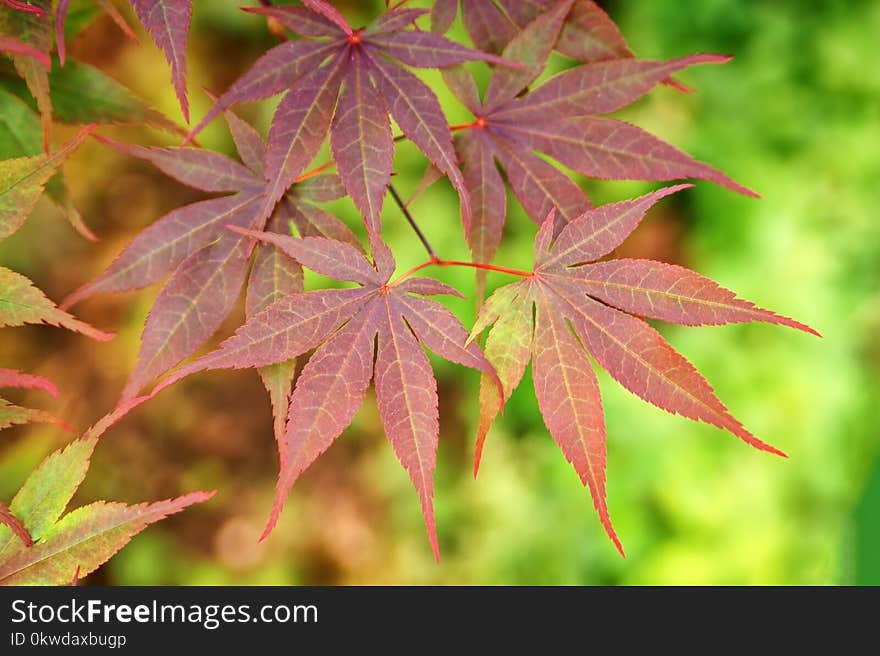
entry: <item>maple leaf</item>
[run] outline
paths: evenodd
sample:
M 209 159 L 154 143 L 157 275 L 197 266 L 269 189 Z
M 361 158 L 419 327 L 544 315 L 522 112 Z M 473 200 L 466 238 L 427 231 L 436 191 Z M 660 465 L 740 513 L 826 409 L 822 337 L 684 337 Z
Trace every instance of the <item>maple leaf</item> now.
M 16 39 L 7 37 L 0 37 L 0 52 L 9 53 L 15 55 L 19 55 L 32 58 L 47 67 L 51 66 L 51 62 L 49 56 L 45 53 Z
M 51 381 L 46 378 L 9 369 L 4 369 L 0 368 L 0 388 L 6 388 L 10 387 L 28 389 L 39 389 L 47 392 L 54 397 L 58 396 L 57 388 Z
M 0 3 L 5 5 L 11 9 L 19 11 L 37 14 L 45 14 L 46 10 L 36 5 L 20 0 L 2 0 Z
M 604 10 L 591 0 L 575 0 L 566 11 L 565 22 L 560 32 L 545 44 L 555 48 L 563 55 L 586 63 L 634 56 L 616 25 Z M 497 3 L 493 0 L 461 0 L 462 21 L 475 46 L 488 52 L 500 53 L 519 32 L 542 14 L 558 8 L 558 0 L 532 0 L 525 2 L 518 0 L 501 0 Z M 452 24 L 458 12 L 459 0 L 440 0 L 435 2 L 432 11 L 432 30 L 444 34 Z
M 188 33 L 192 16 L 192 0 L 130 0 L 136 14 L 156 44 L 163 52 L 171 67 L 173 84 L 185 119 L 189 123 L 189 109 L 186 84 L 186 57 Z
M 725 429 L 758 449 L 784 456 L 782 452 L 758 439 L 732 416 L 697 370 L 639 316 L 689 325 L 710 325 L 756 321 L 780 324 L 818 335 L 811 327 L 758 307 L 692 271 L 654 261 L 621 259 L 595 263 L 622 243 L 656 201 L 691 185 L 677 185 L 638 198 L 591 209 L 564 226 L 554 241 L 555 212 L 551 212 L 536 236 L 534 248 L 535 266 L 532 276 L 497 290 L 483 305 L 470 338 L 492 325 L 485 344 L 486 357 L 492 362 L 503 384 L 503 397 L 487 379 L 480 389 L 481 410 L 475 461 L 475 474 L 479 463 L 485 437 L 504 400 L 516 388 L 530 359 L 536 395 L 547 428 L 590 491 L 605 531 L 623 553 L 607 510 L 605 489 L 606 439 L 600 392 L 588 353 L 627 390 L 664 410 Z
M 541 46 L 550 46 L 566 57 L 585 63 L 636 57 L 615 23 L 603 9 L 592 0 L 575 0 L 567 14 L 561 29 L 550 41 L 541 41 Z M 462 11 L 463 21 L 476 47 L 489 52 L 500 52 L 517 36 L 518 30 L 523 30 L 542 14 L 558 8 L 557 0 L 531 0 L 525 3 L 518 0 L 500 1 L 500 8 L 491 0 L 462 0 Z M 458 0 L 441 0 L 435 3 L 432 13 L 432 30 L 445 34 L 457 15 Z M 690 92 L 689 88 L 672 78 L 666 78 L 663 83 L 682 92 Z
M 221 98 L 190 135 L 198 133 L 217 113 L 233 104 L 267 98 L 290 88 L 275 112 L 268 140 L 265 196 L 261 212 L 267 216 L 292 182 L 302 173 L 317 154 L 329 130 L 331 151 L 342 183 L 373 234 L 379 234 L 382 205 L 391 174 L 394 148 L 389 113 L 404 133 L 451 182 L 461 197 L 463 215 L 470 216 L 470 206 L 444 113 L 433 90 L 399 64 L 420 68 L 438 68 L 476 60 L 514 66 L 518 65 L 459 45 L 437 34 L 404 29 L 425 11 L 404 9 L 389 11 L 365 28 L 354 30 L 330 4 L 315 0 L 302 7 L 263 7 L 246 9 L 276 19 L 293 32 L 307 38 L 284 42 L 264 54 Z
M 183 360 L 208 340 L 232 310 L 248 271 L 253 242 L 225 229 L 226 225 L 262 229 L 267 223 L 260 215 L 266 147 L 257 131 L 229 111 L 226 115 L 235 144 L 246 166 L 218 153 L 192 148 L 154 148 L 129 145 L 98 137 L 101 141 L 128 154 L 150 161 L 164 172 L 187 185 L 209 192 L 235 192 L 231 195 L 206 200 L 175 209 L 136 237 L 101 276 L 70 294 L 61 306 L 67 308 L 98 293 L 139 289 L 168 277 L 147 318 L 137 362 L 122 394 L 122 400 L 132 399 L 145 385 Z M 327 236 L 360 247 L 355 234 L 337 218 L 313 203 L 339 198 L 345 193 L 337 176 L 330 174 L 311 175 L 292 186 L 270 221 L 269 228 L 287 233 L 292 223 L 302 236 Z M 302 290 L 302 272 L 289 258 L 278 258 L 272 249 L 259 249 L 255 255 L 247 290 L 247 310 L 250 315 L 280 296 Z M 288 392 L 295 367 L 291 361 L 259 371 L 270 394 L 276 418 L 276 437 L 281 443 Z
M 476 343 L 466 344 L 467 332 L 456 317 L 442 305 L 421 296 L 459 293 L 446 285 L 425 277 L 389 282 L 396 263 L 384 243 L 373 240 L 375 267 L 356 249 L 346 243 L 319 237 L 297 238 L 271 233 L 235 230 L 275 246 L 295 260 L 318 273 L 360 285 L 356 288 L 318 290 L 287 295 L 249 318 L 246 323 L 214 351 L 181 368 L 158 386 L 153 394 L 187 376 L 208 369 L 265 367 L 295 358 L 317 347 L 297 380 L 290 402 L 276 498 L 263 538 L 276 524 L 289 490 L 301 473 L 332 444 L 354 417 L 373 378 L 381 422 L 397 456 L 418 491 L 429 537 L 436 557 L 440 558 L 433 509 L 433 478 L 438 440 L 437 385 L 421 343 L 445 359 L 479 370 L 501 387 L 493 370 Z
M 539 225 L 554 206 L 566 222 L 592 207 L 588 197 L 567 174 L 539 157 L 535 151 L 543 152 L 578 173 L 599 179 L 672 180 L 686 178 L 706 179 L 751 196 L 757 195 L 717 170 L 695 160 L 679 150 L 631 124 L 597 115 L 615 112 L 643 96 L 673 73 L 694 64 L 727 62 L 728 57 L 701 54 L 660 62 L 620 59 L 578 66 L 555 76 L 521 96 L 521 92 L 537 78 L 563 25 L 571 3 L 562 1 L 527 25 L 503 48 L 505 58 L 526 62 L 529 70 L 496 69 L 482 101 L 470 72 L 460 68 L 444 76 L 452 91 L 476 118 L 455 141 L 469 194 L 475 198 L 473 220 L 463 226 L 475 261 L 490 262 L 501 240 L 506 211 L 503 181 L 496 168 L 496 160 L 503 168 L 513 192 L 529 216 Z
M 131 538 L 149 525 L 194 504 L 209 500 L 215 492 L 195 492 L 173 499 L 146 504 L 130 505 L 100 501 L 76 509 L 62 516 L 68 504 L 87 473 L 90 459 L 100 434 L 121 417 L 122 412 L 106 416 L 82 437 L 48 456 L 29 476 L 8 507 L 0 504 L 0 585 L 62 585 L 91 573 L 127 544 Z
M 262 192 L 262 179 L 243 165 L 221 154 L 194 148 L 158 148 L 129 145 L 98 137 L 102 142 L 128 154 L 150 161 L 165 173 L 185 184 L 209 192 L 236 192 L 232 195 L 198 202 L 179 208 L 161 218 L 135 238 L 101 276 L 72 293 L 61 306 L 68 307 L 96 293 L 138 289 L 172 275 L 157 297 L 144 328 L 138 359 L 122 397 L 132 399 L 142 387 L 189 355 L 210 337 L 231 310 L 247 272 L 249 243 L 222 228 L 226 223 L 248 227 L 257 225 L 256 208 Z
M 54 423 L 64 428 L 69 429 L 64 423 L 48 413 L 41 410 L 20 407 L 10 403 L 4 399 L 0 397 L 0 429 L 15 425 L 33 422 Z M 57 397 L 57 390 L 54 384 L 46 378 L 8 369 L 0 369 L 0 388 L 12 388 L 39 389 L 50 393 L 53 397 Z

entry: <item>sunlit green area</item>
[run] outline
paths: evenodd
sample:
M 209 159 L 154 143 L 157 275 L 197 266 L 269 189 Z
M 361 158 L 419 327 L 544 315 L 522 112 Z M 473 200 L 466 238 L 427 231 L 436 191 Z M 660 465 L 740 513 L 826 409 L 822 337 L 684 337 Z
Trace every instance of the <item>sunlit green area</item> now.
M 755 434 L 790 454 L 787 460 L 756 451 L 728 434 L 663 412 L 638 400 L 600 371 L 607 420 L 609 508 L 628 557 L 621 560 L 601 528 L 588 493 L 544 428 L 527 374 L 488 439 L 478 479 L 471 475 L 479 380 L 475 373 L 433 358 L 440 388 L 441 431 L 435 502 L 443 562 L 434 564 L 415 492 L 384 436 L 371 394 L 349 430 L 296 484 L 275 533 L 258 543 L 274 492 L 277 458 L 268 399 L 255 372 L 211 372 L 181 383 L 142 407 L 104 437 L 73 505 L 103 499 L 133 502 L 165 498 L 194 489 L 219 489 L 214 500 L 148 529 L 86 582 L 121 584 L 880 584 L 880 341 L 880 73 L 876 35 L 880 33 L 880 4 L 872 0 L 621 0 L 603 3 L 641 58 L 662 59 L 701 51 L 736 55 L 727 65 L 697 67 L 676 77 L 696 91 L 686 95 L 664 86 L 620 114 L 762 193 L 755 201 L 703 182 L 656 207 L 618 254 L 686 265 L 763 306 L 811 324 L 824 338 L 762 324 L 699 328 L 658 327 L 701 370 L 734 414 Z M 56 300 L 101 272 L 133 235 L 177 205 L 204 198 L 145 165 L 90 141 L 65 168 L 76 202 L 101 241 L 94 245 L 77 236 L 45 200 L 22 230 L 0 247 L 0 263 L 28 275 Z M 49 376 L 60 385 L 59 403 L 29 394 L 32 404 L 52 408 L 80 431 L 112 407 L 136 358 L 140 330 L 157 288 L 145 292 L 101 297 L 77 308 L 86 320 L 120 335 L 103 345 L 47 327 L 4 329 L 0 335 L 1 364 Z M 275 41 L 262 18 L 241 12 L 232 0 L 197 1 L 189 55 L 191 104 L 197 120 L 212 104 L 202 87 L 221 92 Z M 69 43 L 72 54 L 103 68 L 175 120 L 182 121 L 163 57 L 147 37 L 134 45 L 102 16 Z M 0 500 L 7 501 L 38 461 L 71 437 L 51 428 L 5 430 L 0 441 Z M 447 258 L 467 259 L 455 192 L 441 181 L 413 203 L 412 211 L 436 248 Z M 497 263 L 528 269 L 535 228 L 511 196 L 506 238 Z M 395 207 L 387 204 L 384 234 L 404 270 L 424 259 L 420 245 Z M 406 196 L 417 187 L 426 163 L 414 147 L 402 144 L 395 163 L 395 184 Z M 621 199 L 657 188 L 658 184 L 581 181 L 597 203 Z M 172 144 L 175 140 L 155 130 L 103 127 L 101 133 L 140 143 Z M 423 76 L 437 90 L 453 124 L 471 118 L 431 72 Z M 202 146 L 233 152 L 226 126 L 218 119 L 199 137 Z M 334 2 L 355 23 L 368 21 L 384 3 Z M 446 269 L 432 273 L 473 297 L 473 273 Z M 238 108 L 266 135 L 274 102 Z M 473 320 L 474 298 L 448 303 L 466 324 Z M 355 227 L 360 222 L 348 200 L 332 207 Z M 240 308 L 224 328 L 226 335 L 243 320 Z M 477 63 L 472 68 L 484 81 L 489 69 Z M 571 64 L 560 57 L 551 63 L 554 71 Z M 490 288 L 510 281 L 492 273 Z M 459 22 L 451 35 L 467 42 Z

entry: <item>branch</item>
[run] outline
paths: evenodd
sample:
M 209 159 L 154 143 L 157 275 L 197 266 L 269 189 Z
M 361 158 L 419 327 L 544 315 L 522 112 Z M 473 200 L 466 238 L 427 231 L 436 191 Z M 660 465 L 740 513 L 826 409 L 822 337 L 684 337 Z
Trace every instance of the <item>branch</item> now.
M 455 266 L 466 267 L 480 270 L 491 271 L 524 277 L 532 277 L 535 272 L 492 265 L 493 264 L 452 260 L 443 260 L 434 255 L 430 259 L 414 267 L 400 276 L 391 284 L 392 286 L 398 284 L 415 273 L 430 266 Z
M 388 184 L 388 189 L 391 195 L 410 225 L 413 229 L 427 251 L 432 261 L 439 261 L 438 256 L 422 231 L 414 219 L 406 205 L 392 184 Z

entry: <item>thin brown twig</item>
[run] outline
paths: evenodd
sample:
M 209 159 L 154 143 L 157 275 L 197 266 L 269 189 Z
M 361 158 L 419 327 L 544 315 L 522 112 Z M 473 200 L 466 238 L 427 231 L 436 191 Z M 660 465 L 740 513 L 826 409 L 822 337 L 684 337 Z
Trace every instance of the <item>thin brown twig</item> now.
M 432 260 L 440 261 L 435 251 L 410 212 L 405 203 L 393 185 L 389 184 L 388 189 L 392 197 L 427 251 Z

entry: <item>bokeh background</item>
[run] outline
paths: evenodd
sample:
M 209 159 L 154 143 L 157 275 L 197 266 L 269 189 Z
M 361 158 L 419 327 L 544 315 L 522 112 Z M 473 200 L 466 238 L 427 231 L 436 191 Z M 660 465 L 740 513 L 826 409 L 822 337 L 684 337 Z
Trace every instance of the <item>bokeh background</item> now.
M 104 437 L 73 506 L 103 498 L 133 502 L 164 498 L 194 489 L 219 489 L 215 499 L 148 529 L 86 582 L 101 584 L 880 584 L 880 388 L 880 220 L 880 48 L 880 4 L 872 0 L 618 0 L 603 3 L 642 58 L 668 58 L 698 51 L 735 54 L 729 65 L 697 67 L 678 76 L 697 91 L 689 96 L 662 87 L 621 114 L 764 194 L 757 202 L 705 183 L 660 204 L 619 252 L 623 255 L 654 258 L 689 266 L 762 305 L 812 324 L 825 339 L 761 324 L 696 329 L 661 326 L 668 339 L 697 365 L 738 418 L 759 436 L 791 454 L 787 461 L 758 452 L 722 431 L 666 414 L 638 400 L 600 372 L 608 419 L 608 505 L 629 557 L 621 560 L 604 535 L 586 492 L 542 425 L 528 374 L 490 435 L 478 480 L 471 475 L 477 375 L 434 359 L 440 388 L 441 429 L 436 504 L 443 563 L 434 564 L 415 493 L 382 432 L 371 394 L 349 430 L 296 484 L 273 536 L 257 543 L 272 499 L 277 466 L 268 400 L 254 372 L 213 372 L 185 381 L 142 407 Z M 50 203 L 43 201 L 23 229 L 0 246 L 0 262 L 29 276 L 56 300 L 99 273 L 134 234 L 174 207 L 203 198 L 142 163 L 88 142 L 65 167 L 75 200 L 102 241 L 92 245 L 74 234 Z M 81 431 L 112 406 L 136 357 L 140 330 L 157 288 L 97 299 L 78 307 L 80 316 L 120 335 L 103 345 L 48 327 L 5 329 L 0 337 L 2 364 L 50 376 L 62 390 L 58 403 L 30 394 L 26 400 L 55 411 Z M 275 41 L 259 17 L 242 13 L 234 0 L 197 1 L 188 60 L 195 118 L 211 106 L 202 88 L 222 91 Z M 148 37 L 135 46 L 103 16 L 70 43 L 74 55 L 101 67 L 176 120 L 181 120 L 165 62 Z M 50 427 L 5 430 L 0 445 L 0 499 L 8 501 L 34 465 L 71 437 Z M 466 257 L 455 194 L 444 181 L 416 201 L 412 209 L 438 249 L 448 257 Z M 508 230 L 498 263 L 529 268 L 534 227 L 512 199 Z M 385 230 L 403 269 L 421 260 L 420 247 L 389 203 Z M 396 161 L 396 185 L 405 192 L 415 189 L 426 164 L 413 148 L 403 145 Z M 582 181 L 597 202 L 617 200 L 657 188 L 657 184 Z M 151 129 L 105 128 L 103 133 L 141 143 L 170 144 L 173 140 Z M 234 152 L 225 125 L 217 120 L 202 136 L 204 146 Z M 382 2 L 335 2 L 355 22 L 366 23 Z M 274 104 L 269 102 L 238 109 L 266 134 Z M 428 72 L 453 122 L 470 117 Z M 472 294 L 471 272 L 442 270 L 437 275 Z M 450 303 L 466 324 L 473 319 L 473 302 Z M 357 226 L 352 206 L 341 201 L 333 208 Z M 223 329 L 226 335 L 243 320 L 240 309 Z M 453 35 L 467 41 L 459 23 Z

